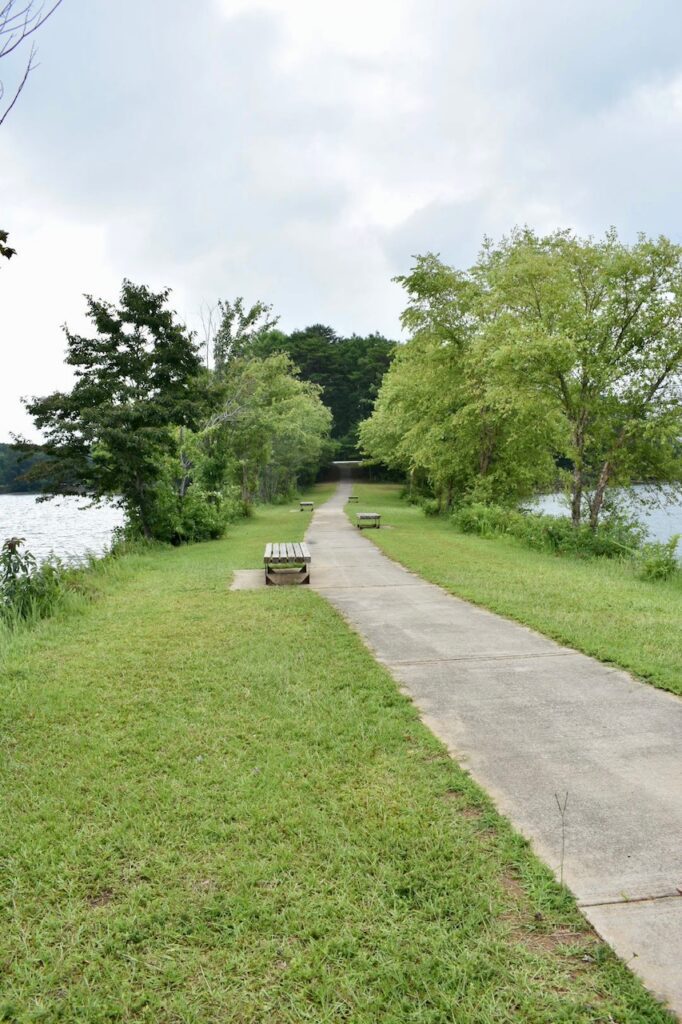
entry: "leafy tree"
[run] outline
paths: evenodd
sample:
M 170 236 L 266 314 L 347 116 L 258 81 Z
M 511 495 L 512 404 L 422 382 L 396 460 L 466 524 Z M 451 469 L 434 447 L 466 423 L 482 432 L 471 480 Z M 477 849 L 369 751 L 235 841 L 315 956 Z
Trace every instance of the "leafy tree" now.
M 504 367 L 508 384 L 552 403 L 563 421 L 563 454 L 573 466 L 569 486 L 573 524 L 579 524 L 586 508 L 591 526 L 598 524 L 609 485 L 627 486 L 642 479 L 679 483 L 682 473 L 679 441 L 682 430 L 682 248 L 663 237 L 653 240 L 640 235 L 635 245 L 626 246 L 612 229 L 603 240 L 581 239 L 564 230 L 542 238 L 527 230 L 518 230 L 498 245 L 487 242 L 474 273 L 486 292 L 487 313 L 497 340 L 500 367 Z
M 285 352 L 298 369 L 302 378 L 320 387 L 323 401 L 330 408 L 333 418 L 332 437 L 338 441 L 338 456 L 348 458 L 357 454 L 357 425 L 370 411 L 384 374 L 389 366 L 395 350 L 395 343 L 377 334 L 361 337 L 342 338 L 329 326 L 317 324 L 287 335 L 280 331 L 272 331 L 262 334 L 251 349 L 255 355 L 264 356 L 277 352 Z
M 272 316 L 272 307 L 260 301 L 255 302 L 249 309 L 245 308 L 243 297 L 237 297 L 232 303 L 228 300 L 218 302 L 217 307 L 219 322 L 213 341 L 213 353 L 215 374 L 221 375 L 225 373 L 230 360 L 247 356 L 253 353 L 254 347 L 259 337 L 276 326 L 279 318 Z
M 570 467 L 568 484 L 574 525 L 579 525 L 585 510 L 594 528 L 605 506 L 607 487 L 647 479 L 678 483 L 682 478 L 682 249 L 663 238 L 654 241 L 641 236 L 633 246 L 623 245 L 612 230 L 603 241 L 583 240 L 566 231 L 542 237 L 525 228 L 496 244 L 487 241 L 475 266 L 465 272 L 455 271 L 432 254 L 418 258 L 412 273 L 399 279 L 409 294 L 403 321 L 413 337 L 385 379 L 371 419 L 360 429 L 364 446 L 369 455 L 426 475 L 440 494 L 510 503 L 552 483 L 564 465 Z
M 329 452 L 330 413 L 321 402 L 319 388 L 297 377 L 293 365 L 286 355 L 278 354 L 263 358 L 235 359 L 229 365 L 223 379 L 219 409 L 213 416 L 202 436 L 207 461 L 203 471 L 206 486 L 217 487 L 226 479 L 240 485 L 242 501 L 249 505 L 257 496 L 264 500 L 271 500 L 292 490 L 300 473 L 315 473 Z
M 75 368 L 76 382 L 70 392 L 57 392 L 25 403 L 46 440 L 44 451 L 51 457 L 49 490 L 54 493 L 90 492 L 95 499 L 118 496 L 130 522 L 147 538 L 154 536 L 155 503 L 164 478 L 166 459 L 179 457 L 178 427 L 199 427 L 207 398 L 194 339 L 167 306 L 169 291 L 155 292 L 126 280 L 123 284 L 118 307 L 86 295 L 87 311 L 96 331 L 95 337 L 82 337 L 65 330 L 67 341 L 66 363 Z
M 497 354 L 481 315 L 483 295 L 473 277 L 444 266 L 433 254 L 418 258 L 412 273 L 397 279 L 408 291 L 409 302 L 402 320 L 413 336 L 399 351 L 384 380 L 372 416 L 359 427 L 362 449 L 373 459 L 408 472 L 412 481 L 426 480 L 446 508 L 456 501 L 488 500 L 511 503 L 529 495 L 554 475 L 554 464 L 547 447 L 549 428 L 554 432 L 551 416 L 540 416 L 537 400 L 531 402 L 522 390 L 511 387 L 497 371 Z

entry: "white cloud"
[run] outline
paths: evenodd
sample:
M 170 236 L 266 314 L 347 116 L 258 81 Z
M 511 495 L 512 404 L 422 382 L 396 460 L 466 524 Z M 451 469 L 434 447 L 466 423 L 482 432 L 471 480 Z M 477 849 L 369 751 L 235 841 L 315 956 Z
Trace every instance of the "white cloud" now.
M 315 54 L 332 53 L 355 58 L 376 59 L 414 53 L 422 37 L 420 29 L 419 7 L 415 0 L 346 0 L 342 3 L 326 3 L 319 0 L 216 0 L 217 9 L 227 18 L 264 13 L 274 17 L 281 33 L 281 47 L 278 59 L 282 68 L 291 68 L 309 61 Z
M 0 213 L 0 226 L 10 229 L 20 255 L 0 269 L 0 337 L 4 361 L 0 389 L 0 441 L 13 429 L 27 429 L 17 397 L 63 383 L 61 322 L 82 315 L 84 290 L 115 299 L 123 276 L 174 289 L 174 307 L 195 324 L 201 302 L 239 294 L 272 302 L 286 330 L 322 320 L 342 332 L 380 330 L 396 336 L 402 296 L 389 279 L 409 266 L 411 255 L 431 248 L 457 264 L 472 260 L 484 233 L 498 235 L 517 222 L 598 232 L 613 222 L 631 236 L 637 229 L 682 238 L 682 219 L 677 194 L 682 162 L 682 63 L 675 41 L 682 26 L 682 9 L 668 0 L 608 0 L 555 6 L 540 0 L 420 0 L 347 0 L 342 5 L 309 0 L 205 0 L 189 9 L 181 0 L 166 0 L 162 22 L 151 6 L 123 0 L 118 5 L 63 5 L 41 40 L 41 68 L 1 136 L 0 193 L 11 198 Z

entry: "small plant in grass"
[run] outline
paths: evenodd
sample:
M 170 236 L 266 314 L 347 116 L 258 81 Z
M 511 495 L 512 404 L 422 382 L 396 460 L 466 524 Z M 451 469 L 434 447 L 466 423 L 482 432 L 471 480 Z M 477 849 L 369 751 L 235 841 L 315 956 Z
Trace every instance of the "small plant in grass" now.
M 642 579 L 655 581 L 669 579 L 681 569 L 677 558 L 677 548 L 680 537 L 677 533 L 666 542 L 653 542 L 643 545 L 639 557 L 639 575 Z
M 51 613 L 63 591 L 65 570 L 59 559 L 51 558 L 39 565 L 29 550 L 21 550 L 25 539 L 13 536 L 4 541 L 0 554 L 0 617 L 10 625 L 18 621 L 41 618 Z

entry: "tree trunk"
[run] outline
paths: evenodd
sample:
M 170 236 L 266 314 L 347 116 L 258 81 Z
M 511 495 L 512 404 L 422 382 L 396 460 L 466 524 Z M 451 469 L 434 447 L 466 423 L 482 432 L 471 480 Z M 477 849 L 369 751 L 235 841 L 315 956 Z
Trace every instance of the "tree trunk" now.
M 575 424 L 573 441 L 575 450 L 571 502 L 571 513 L 572 523 L 574 527 L 580 526 L 582 515 L 582 500 L 584 487 L 583 470 L 584 436 L 583 429 L 585 417 L 581 415 L 579 422 Z
M 572 523 L 574 527 L 579 527 L 581 520 L 583 485 L 582 474 L 582 470 L 577 462 L 574 466 L 571 502 L 571 513 Z
M 241 497 L 243 502 L 248 505 L 251 501 L 251 497 L 249 489 L 248 474 L 248 468 L 246 463 L 242 463 L 242 476 Z
M 609 460 L 606 460 L 602 467 L 594 494 L 593 498 L 590 504 L 590 526 L 592 530 L 596 529 L 604 501 L 606 488 L 610 479 L 611 467 Z

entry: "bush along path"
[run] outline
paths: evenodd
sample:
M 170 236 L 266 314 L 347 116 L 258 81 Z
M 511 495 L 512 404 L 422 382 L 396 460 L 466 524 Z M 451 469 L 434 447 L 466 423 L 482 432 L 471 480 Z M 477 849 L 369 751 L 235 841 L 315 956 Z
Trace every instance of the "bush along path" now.
M 343 614 L 414 700 L 426 722 L 491 795 L 576 895 L 589 920 L 648 983 L 682 1013 L 682 892 L 682 851 L 679 841 L 682 825 L 682 701 L 529 630 L 458 599 L 386 558 L 367 538 L 393 535 L 385 518 L 381 529 L 359 534 L 343 512 L 350 485 L 342 484 L 337 495 L 316 513 L 307 536 L 317 564 L 312 584 Z M 375 505 L 360 501 L 360 512 Z M 350 506 L 346 507 L 351 520 L 358 512 Z M 360 497 L 372 496 L 372 489 L 363 489 Z
M 588 927 L 572 899 L 419 720 L 414 708 L 326 601 L 306 587 L 230 592 L 231 570 L 258 567 L 266 540 L 300 538 L 310 517 L 285 506 L 260 510 L 221 541 L 127 556 L 116 574 L 103 579 L 95 603 L 65 611 L 10 640 L 0 678 L 0 1020 L 8 1022 L 147 1022 L 291 1024 L 306 1022 L 499 1024 L 503 1022 L 661 1024 L 671 1018 Z

